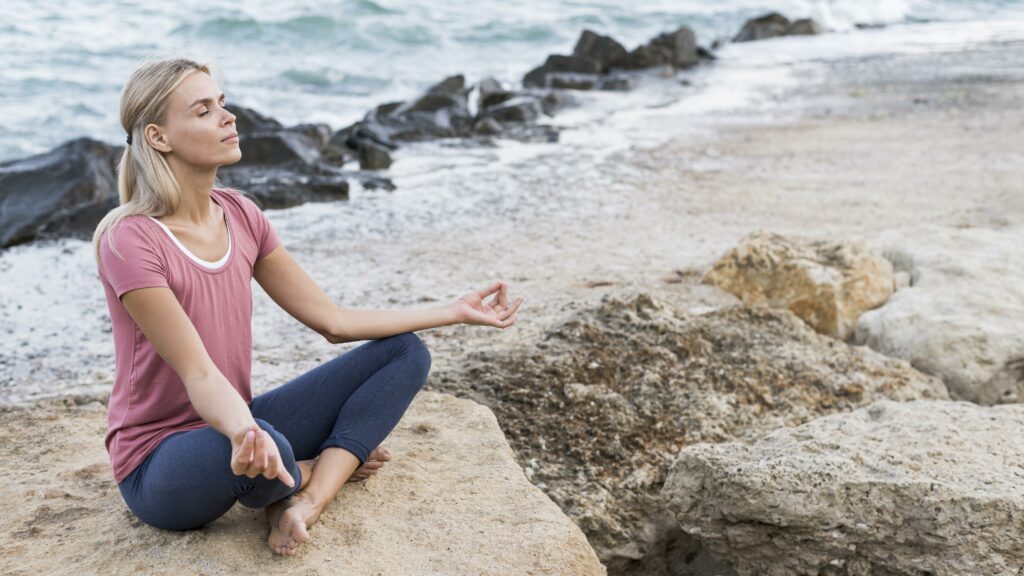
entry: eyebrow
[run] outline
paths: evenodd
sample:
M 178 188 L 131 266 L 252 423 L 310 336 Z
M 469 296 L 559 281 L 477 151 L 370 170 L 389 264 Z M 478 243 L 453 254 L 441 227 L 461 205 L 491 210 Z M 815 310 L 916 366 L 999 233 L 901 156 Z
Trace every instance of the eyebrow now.
M 192 108 L 198 104 L 211 102 L 213 99 L 209 97 L 205 97 L 207 98 L 202 98 L 198 99 L 188 106 L 188 110 Z M 225 94 L 222 92 L 218 98 L 225 98 Z

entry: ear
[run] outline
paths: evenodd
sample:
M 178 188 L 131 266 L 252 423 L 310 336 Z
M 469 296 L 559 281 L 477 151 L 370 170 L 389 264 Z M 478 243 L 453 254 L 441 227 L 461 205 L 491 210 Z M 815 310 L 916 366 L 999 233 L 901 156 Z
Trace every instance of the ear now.
M 150 145 L 155 149 L 162 152 L 169 152 L 173 149 L 167 140 L 162 129 L 157 125 L 151 123 L 145 127 L 144 132 L 146 138 Z

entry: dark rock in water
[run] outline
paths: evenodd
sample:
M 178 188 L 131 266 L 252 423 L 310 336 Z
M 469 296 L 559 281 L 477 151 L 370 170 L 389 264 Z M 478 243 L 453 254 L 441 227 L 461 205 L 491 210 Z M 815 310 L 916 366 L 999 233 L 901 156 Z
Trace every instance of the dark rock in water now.
M 638 69 L 661 65 L 667 65 L 677 68 L 687 68 L 698 63 L 697 47 L 695 34 L 690 28 L 683 26 L 674 32 L 659 35 L 646 44 L 638 47 L 628 54 L 624 62 L 624 67 L 630 69 Z
M 822 26 L 812 19 L 807 18 L 794 21 L 786 28 L 785 35 L 815 35 L 824 32 L 824 28 Z
M 502 124 L 517 123 L 530 123 L 536 121 L 543 113 L 539 98 L 528 94 L 524 94 L 495 106 L 488 108 L 480 113 L 479 118 L 493 118 Z
M 486 78 L 478 84 L 479 93 L 477 102 L 479 111 L 489 107 L 496 105 L 515 97 L 516 93 L 511 91 L 505 90 L 499 82 L 492 78 Z
M 529 72 L 524 76 L 523 85 L 529 87 L 548 87 L 548 75 L 552 73 L 561 72 L 582 73 L 597 74 L 601 72 L 601 65 L 588 57 L 575 55 L 566 56 L 562 55 L 549 55 L 545 63 L 541 66 Z
M 601 90 L 619 90 L 623 91 L 633 89 L 636 84 L 636 77 L 623 73 L 612 73 L 601 78 L 596 87 Z
M 396 187 L 390 179 L 371 174 L 361 173 L 357 173 L 352 176 L 361 183 L 360 184 L 364 189 L 369 190 L 381 189 L 391 191 L 396 189 Z
M 709 60 L 714 60 L 718 58 L 713 54 L 711 50 L 702 46 L 697 46 L 697 54 L 698 58 Z
M 552 116 L 560 110 L 575 105 L 577 102 L 575 98 L 564 92 L 553 91 L 544 95 L 541 100 L 542 109 L 545 115 Z
M 561 89 L 588 90 L 597 86 L 601 80 L 601 76 L 597 74 L 562 72 L 557 72 L 547 74 L 548 85 L 552 88 Z
M 475 133 L 487 136 L 492 135 L 496 135 L 502 132 L 503 128 L 500 122 L 493 118 L 489 117 L 483 117 L 476 122 L 473 129 Z
M 282 124 L 276 120 L 254 110 L 249 108 L 239 106 L 232 104 L 224 106 L 236 117 L 235 122 L 239 135 L 256 133 L 258 132 L 279 130 L 285 128 Z
M 361 145 L 359 151 L 359 157 L 360 169 L 365 170 L 377 170 L 389 168 L 392 162 L 391 158 L 386 148 L 380 145 L 370 141 L 364 141 Z
M 316 142 L 301 132 L 294 132 L 282 129 L 274 132 L 261 132 L 253 134 L 240 134 L 239 143 L 243 158 L 235 165 L 276 164 L 297 160 L 308 163 L 315 162 L 319 157 L 319 150 Z
M 347 199 L 349 190 L 348 179 L 352 174 L 321 164 L 308 165 L 298 160 L 276 165 L 257 165 L 234 167 L 222 167 L 218 172 L 219 179 L 228 186 L 244 190 L 259 198 L 261 206 L 265 209 L 276 209 L 285 208 L 308 202 L 321 202 Z
M 789 22 L 788 18 L 777 12 L 772 12 L 762 16 L 748 20 L 733 39 L 733 42 L 738 42 L 753 41 L 780 36 L 784 35 Z
M 598 64 L 600 73 L 606 73 L 617 67 L 621 66 L 627 56 L 627 50 L 619 42 L 608 36 L 600 35 L 590 30 L 585 29 L 581 34 L 573 51 L 573 55 L 585 57 Z
M 733 39 L 734 42 L 755 41 L 774 37 L 792 35 L 808 35 L 819 34 L 825 30 L 819 24 L 811 19 L 802 19 L 792 22 L 778 12 L 771 12 L 760 17 L 748 20 Z
M 116 170 L 124 147 L 110 145 L 88 138 L 78 138 L 67 142 L 47 152 L 25 158 L 0 163 L 0 247 L 7 247 L 34 240 L 69 236 L 84 239 L 90 239 L 100 218 L 118 204 L 116 178 Z
M 468 90 L 465 86 L 465 79 L 461 74 L 447 78 L 427 90 L 425 94 L 417 99 L 394 105 L 381 106 L 367 114 L 361 122 L 363 130 L 368 130 L 376 134 L 375 139 L 389 148 L 392 141 L 416 141 L 463 136 L 470 131 L 473 118 L 468 109 Z

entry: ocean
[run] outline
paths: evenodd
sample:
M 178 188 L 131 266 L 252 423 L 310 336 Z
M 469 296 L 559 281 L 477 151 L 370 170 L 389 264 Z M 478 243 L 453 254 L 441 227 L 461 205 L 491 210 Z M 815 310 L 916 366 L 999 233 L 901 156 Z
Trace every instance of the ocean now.
M 985 20 L 1003 21 L 1024 18 L 1024 3 L 1002 0 L 730 0 L 726 1 L 652 0 L 625 3 L 611 0 L 558 0 L 507 2 L 396 0 L 328 0 L 284 2 L 253 0 L 242 3 L 215 0 L 166 2 L 5 0 L 0 40 L 0 161 L 42 152 L 75 137 L 89 136 L 114 144 L 124 140 L 118 117 L 120 90 L 131 72 L 144 60 L 178 54 L 217 64 L 229 101 L 260 110 L 288 124 L 323 121 L 336 130 L 355 121 L 379 103 L 409 98 L 448 75 L 463 73 L 471 83 L 489 75 L 514 86 L 550 53 L 569 53 L 583 27 L 613 36 L 630 49 L 659 33 L 687 25 L 694 29 L 701 44 L 732 37 L 746 19 L 774 9 L 792 18 L 813 17 L 832 30 L 849 32 L 857 23 L 874 24 Z

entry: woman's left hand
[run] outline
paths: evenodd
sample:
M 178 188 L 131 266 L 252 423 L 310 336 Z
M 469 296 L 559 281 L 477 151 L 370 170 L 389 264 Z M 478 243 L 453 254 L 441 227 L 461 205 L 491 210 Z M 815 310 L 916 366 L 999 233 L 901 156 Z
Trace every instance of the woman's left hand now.
M 520 296 L 513 305 L 509 306 L 507 300 L 507 284 L 499 281 L 487 288 L 473 291 L 459 298 L 455 305 L 456 310 L 461 323 L 476 325 L 487 325 L 504 329 L 514 323 L 516 312 L 524 299 Z M 488 303 L 482 300 L 493 293 L 497 293 Z

